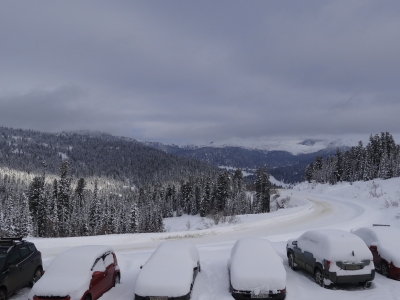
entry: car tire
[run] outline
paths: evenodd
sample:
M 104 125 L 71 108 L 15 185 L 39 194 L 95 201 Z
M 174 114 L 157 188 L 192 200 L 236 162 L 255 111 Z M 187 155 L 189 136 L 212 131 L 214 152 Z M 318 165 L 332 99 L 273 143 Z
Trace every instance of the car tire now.
M 317 267 L 314 274 L 315 282 L 322 287 L 324 287 L 324 280 L 322 271 L 318 268 Z
M 288 260 L 289 266 L 292 270 L 295 270 L 296 268 L 294 260 L 294 256 L 292 252 L 289 252 L 288 256 Z
M 7 300 L 7 294 L 5 290 L 6 289 L 0 289 L 0 300 Z
M 32 277 L 30 284 L 31 288 L 42 276 L 42 270 L 39 266 L 35 271 Z
M 84 299 L 82 300 L 91 300 L 92 299 L 90 295 L 86 295 Z
M 364 283 L 364 288 L 370 288 L 372 284 L 372 282 L 370 281 L 368 281 Z
M 389 278 L 390 275 L 389 268 L 386 262 L 381 262 L 380 270 L 382 275 L 385 277 Z
M 120 275 L 118 272 L 115 276 L 114 280 L 114 284 L 113 287 L 114 287 L 118 284 L 120 284 Z

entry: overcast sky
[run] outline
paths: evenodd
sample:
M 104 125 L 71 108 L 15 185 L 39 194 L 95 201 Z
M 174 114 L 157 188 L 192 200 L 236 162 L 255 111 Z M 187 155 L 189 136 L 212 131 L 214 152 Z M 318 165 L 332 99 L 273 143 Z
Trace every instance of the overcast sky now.
M 266 137 L 275 138 L 354 134 L 367 135 L 384 131 L 399 133 L 400 91 L 400 1 L 345 0 L 341 1 L 236 1 L 232 0 L 168 1 L 29 1 L 0 1 L 0 126 L 51 131 L 90 129 L 152 141 L 191 143 L 201 141 Z

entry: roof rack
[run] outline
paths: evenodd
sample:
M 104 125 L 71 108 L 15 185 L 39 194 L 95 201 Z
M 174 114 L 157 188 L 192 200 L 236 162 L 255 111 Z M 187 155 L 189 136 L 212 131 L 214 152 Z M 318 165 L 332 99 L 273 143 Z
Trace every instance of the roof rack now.
M 373 224 L 373 226 L 381 226 L 390 227 L 390 225 L 380 224 Z
M 12 246 L 19 243 L 23 243 L 25 241 L 21 240 L 24 238 L 22 237 L 0 237 L 0 245 L 7 246 Z
M 0 237 L 0 240 L 13 240 L 13 241 L 15 240 L 22 241 L 23 237 Z

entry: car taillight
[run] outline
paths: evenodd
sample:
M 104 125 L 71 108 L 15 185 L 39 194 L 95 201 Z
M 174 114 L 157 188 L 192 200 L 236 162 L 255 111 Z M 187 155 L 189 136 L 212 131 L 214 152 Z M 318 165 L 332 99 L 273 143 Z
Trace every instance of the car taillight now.
M 326 261 L 327 268 L 328 272 L 330 268 L 330 261 Z
M 41 274 L 44 275 L 45 271 L 43 270 L 42 269 Z
M 42 256 L 42 255 L 40 251 L 38 251 L 40 256 L 41 258 Z

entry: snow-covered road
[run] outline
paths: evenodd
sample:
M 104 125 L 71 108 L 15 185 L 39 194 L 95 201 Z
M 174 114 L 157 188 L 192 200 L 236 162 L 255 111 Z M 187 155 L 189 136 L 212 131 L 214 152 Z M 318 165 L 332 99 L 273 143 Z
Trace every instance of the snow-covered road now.
M 288 267 L 285 250 L 286 240 L 296 237 L 306 230 L 321 228 L 334 228 L 346 230 L 361 226 L 369 225 L 376 220 L 382 219 L 382 212 L 360 202 L 351 201 L 326 195 L 319 195 L 293 191 L 293 196 L 300 197 L 308 200 L 307 204 L 302 206 L 269 214 L 265 219 L 253 222 L 243 223 L 221 228 L 195 231 L 191 231 L 189 237 L 185 237 L 188 232 L 151 234 L 97 236 L 84 238 L 32 239 L 43 254 L 45 268 L 56 255 L 68 248 L 86 244 L 105 244 L 112 245 L 116 251 L 122 274 L 121 284 L 102 296 L 102 300 L 128 299 L 132 300 L 134 295 L 134 284 L 141 265 L 146 261 L 158 244 L 166 239 L 179 238 L 187 238 L 197 246 L 200 251 L 202 270 L 197 279 L 192 294 L 192 299 L 201 300 L 216 299 L 234 299 L 229 295 L 227 264 L 231 248 L 236 240 L 243 237 L 259 237 L 268 238 L 273 244 L 278 254 L 284 259 L 284 263 L 287 273 L 287 299 L 381 299 L 400 299 L 400 282 L 387 279 L 378 274 L 370 289 L 364 289 L 357 286 L 346 286 L 329 290 L 317 286 L 309 275 L 301 271 L 293 271 Z M 10 298 L 14 300 L 27 299 L 28 287 Z

